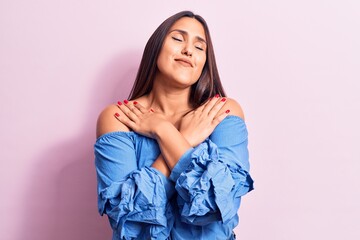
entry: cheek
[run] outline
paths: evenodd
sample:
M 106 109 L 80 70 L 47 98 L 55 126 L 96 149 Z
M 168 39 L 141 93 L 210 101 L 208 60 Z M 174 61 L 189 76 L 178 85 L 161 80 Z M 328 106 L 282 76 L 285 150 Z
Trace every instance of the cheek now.
M 156 63 L 158 68 L 161 68 L 163 59 L 162 53 L 160 51 L 159 57 L 158 55 L 157 62 Z
M 163 67 L 167 67 L 165 66 L 171 63 L 171 60 L 174 54 L 175 48 L 172 48 L 167 45 L 164 45 L 161 50 L 158 57 L 157 61 L 157 65 L 159 69 L 160 65 Z
M 169 40 L 166 40 L 163 45 L 161 50 L 160 53 L 161 54 L 167 57 L 171 57 L 172 55 L 181 53 L 181 46 L 179 44 L 175 44 Z
M 167 63 L 168 59 L 167 61 L 167 56 L 165 52 L 163 51 L 165 50 L 161 50 L 161 51 L 158 57 L 157 62 L 157 66 L 159 70 L 164 70 L 164 68 L 166 68 Z
M 198 61 L 198 64 L 197 65 L 198 71 L 202 72 L 203 69 L 205 65 L 206 59 L 206 57 L 202 57 L 204 58 L 200 58 Z

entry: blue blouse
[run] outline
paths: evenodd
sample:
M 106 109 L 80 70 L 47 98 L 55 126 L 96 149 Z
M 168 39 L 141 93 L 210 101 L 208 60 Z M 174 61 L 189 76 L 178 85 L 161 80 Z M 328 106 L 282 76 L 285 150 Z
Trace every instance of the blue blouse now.
M 204 142 L 194 148 L 189 149 L 180 159 L 173 169 L 169 178 L 151 166 L 160 153 L 159 147 L 156 140 L 140 135 L 134 132 L 111 132 L 103 135 L 97 139 L 94 147 L 98 186 L 98 209 L 101 215 L 107 214 L 113 231 L 113 240 L 126 239 L 173 239 L 177 240 L 202 239 L 210 240 L 214 239 L 234 239 L 232 231 L 238 225 L 238 217 L 237 212 L 240 205 L 241 197 L 253 189 L 253 181 L 249 174 L 248 146 L 248 132 L 244 121 L 236 116 L 227 116 Z

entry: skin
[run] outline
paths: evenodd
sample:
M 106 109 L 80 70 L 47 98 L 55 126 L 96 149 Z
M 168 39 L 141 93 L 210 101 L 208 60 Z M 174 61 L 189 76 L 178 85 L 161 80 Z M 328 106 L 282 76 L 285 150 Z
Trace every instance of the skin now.
M 97 124 L 97 137 L 109 132 L 120 131 L 134 131 L 145 136 L 156 139 L 160 147 L 161 153 L 151 166 L 162 172 L 165 176 L 169 176 L 172 169 L 183 154 L 190 148 L 196 146 L 205 140 L 213 131 L 218 124 L 228 115 L 230 110 L 231 115 L 239 116 L 244 119 L 243 111 L 237 102 L 228 98 L 214 97 L 196 109 L 192 109 L 188 100 L 192 85 L 197 81 L 200 76 L 206 60 L 206 40 L 203 26 L 196 19 L 185 17 L 174 23 L 167 35 L 157 61 L 158 70 L 154 82 L 153 88 L 149 94 L 130 102 L 108 106 L 99 116 Z

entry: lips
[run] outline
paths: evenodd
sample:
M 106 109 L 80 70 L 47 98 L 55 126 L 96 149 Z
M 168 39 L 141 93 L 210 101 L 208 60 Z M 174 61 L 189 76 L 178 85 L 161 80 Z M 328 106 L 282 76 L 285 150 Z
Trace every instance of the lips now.
M 193 67 L 193 65 L 191 61 L 187 59 L 183 58 L 178 58 L 174 60 L 184 66 L 191 67 Z

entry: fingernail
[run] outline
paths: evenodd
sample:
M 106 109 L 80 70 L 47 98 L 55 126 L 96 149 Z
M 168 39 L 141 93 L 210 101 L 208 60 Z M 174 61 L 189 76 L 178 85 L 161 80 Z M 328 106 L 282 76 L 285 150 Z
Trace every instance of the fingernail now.
M 124 103 L 127 104 L 128 104 L 128 100 L 124 100 Z
M 231 110 L 226 110 L 225 112 L 227 115 L 230 111 Z
M 222 98 L 221 101 L 224 102 L 226 101 L 226 98 Z
M 119 113 L 115 113 L 115 116 L 118 117 L 121 115 Z
M 122 105 L 121 101 L 118 101 L 117 104 L 121 106 Z
M 219 98 L 219 94 L 217 94 L 216 93 L 215 98 Z
M 210 100 L 208 101 L 212 100 L 212 98 L 211 96 L 208 100 Z
M 133 104 L 136 105 L 137 103 L 137 101 L 134 101 Z

